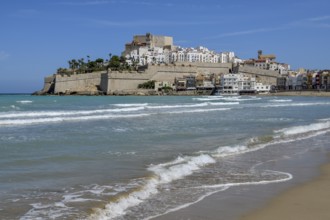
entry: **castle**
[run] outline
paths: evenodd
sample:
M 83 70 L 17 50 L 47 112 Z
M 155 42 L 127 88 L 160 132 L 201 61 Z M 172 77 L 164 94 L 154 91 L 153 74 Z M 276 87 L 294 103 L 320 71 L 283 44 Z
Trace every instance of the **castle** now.
M 278 70 L 266 68 L 258 68 L 258 66 L 250 65 L 235 57 L 233 52 L 228 52 L 218 53 L 211 51 L 204 47 L 192 48 L 182 48 L 173 44 L 173 38 L 168 36 L 155 36 L 148 33 L 145 35 L 137 35 L 133 37 L 133 41 L 125 45 L 125 51 L 121 54 L 125 56 L 128 63 L 136 62 L 141 68 L 137 71 L 113 71 L 109 69 L 105 71 L 89 73 L 68 75 L 54 74 L 45 78 L 44 89 L 37 94 L 87 94 L 91 95 L 104 94 L 108 95 L 125 94 L 139 94 L 138 85 L 150 81 L 154 81 L 156 86 L 155 90 L 161 90 L 161 86 L 164 85 L 171 87 L 174 91 L 194 90 L 208 90 L 211 88 L 220 88 L 222 76 L 231 73 L 239 73 L 246 77 L 254 78 L 257 83 L 261 83 L 267 85 L 276 85 L 277 78 L 279 74 Z M 260 50 L 258 60 L 268 59 L 274 63 L 275 56 L 265 57 Z

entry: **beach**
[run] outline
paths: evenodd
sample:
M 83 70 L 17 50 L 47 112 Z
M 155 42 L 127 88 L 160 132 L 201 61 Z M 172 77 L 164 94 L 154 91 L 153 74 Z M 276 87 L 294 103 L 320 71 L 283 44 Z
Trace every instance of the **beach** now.
M 326 97 L 330 97 L 330 92 L 324 91 L 318 91 L 314 90 L 316 91 L 279 91 L 274 93 L 270 93 L 267 95 L 276 96 L 305 96 Z
M 264 207 L 280 194 L 318 177 L 320 173 L 319 167 L 329 161 L 327 155 L 330 151 L 330 102 L 327 97 L 219 96 L 157 96 L 118 97 L 100 96 L 96 97 L 72 96 L 31 96 L 27 95 L 7 96 L 0 96 L 0 166 L 2 170 L 0 174 L 0 219 L 94 219 L 132 220 L 141 219 L 183 219 L 236 220 Z
M 270 220 L 281 219 L 294 219 L 307 220 L 314 219 L 323 220 L 330 219 L 329 200 L 330 202 L 330 163 L 329 163 L 321 167 L 321 175 L 315 179 L 311 181 L 288 190 L 282 193 L 278 196 L 273 199 L 264 207 L 241 218 L 241 220 L 257 220 L 266 219 Z
M 306 154 L 297 155 L 289 160 L 283 160 L 279 162 L 268 164 L 265 168 L 269 169 L 284 170 L 293 174 L 293 179 L 287 182 L 254 186 L 234 187 L 224 192 L 211 195 L 203 200 L 184 209 L 156 218 L 156 220 L 166 220 L 170 219 L 177 220 L 196 220 L 200 219 L 215 220 L 252 220 L 293 219 L 306 220 L 314 219 L 323 220 L 330 219 L 329 201 L 330 197 L 329 183 L 330 179 L 330 159 L 329 150 L 325 145 L 325 150 L 310 152 Z

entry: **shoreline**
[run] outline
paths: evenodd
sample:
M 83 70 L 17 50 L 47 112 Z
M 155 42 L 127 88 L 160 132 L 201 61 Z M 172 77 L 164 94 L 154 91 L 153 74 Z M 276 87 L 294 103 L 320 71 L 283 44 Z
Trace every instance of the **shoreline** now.
M 157 92 L 153 90 L 137 89 L 138 90 L 116 91 L 111 94 L 103 94 L 98 91 L 84 91 L 68 93 L 54 94 L 43 93 L 39 92 L 35 92 L 29 95 L 36 96 L 200 96 L 211 95 L 210 91 L 204 90 L 206 91 L 172 91 L 167 93 L 161 92 Z M 250 94 L 245 94 L 240 96 L 252 95 L 263 96 L 298 96 L 321 97 L 330 97 L 330 91 L 279 91 L 277 92 L 268 93 Z M 2 95 L 7 95 L 6 93 Z M 19 95 L 21 94 L 16 94 Z
M 197 220 L 201 219 L 214 220 L 245 220 L 300 219 L 304 220 L 315 219 L 330 219 L 330 210 L 325 209 L 329 207 L 328 202 L 330 199 L 330 157 L 329 150 L 312 152 L 297 157 L 292 160 L 283 160 L 275 164 L 269 164 L 263 167 L 290 173 L 294 176 L 290 181 L 263 185 L 252 185 L 236 187 L 232 187 L 225 191 L 217 193 L 207 197 L 201 201 L 183 209 L 154 218 L 152 220 L 166 220 L 170 219 L 177 220 Z M 306 206 L 298 206 L 293 202 L 287 209 L 287 216 L 281 216 L 281 206 L 286 208 L 286 205 L 280 205 L 292 201 L 307 201 Z M 296 215 L 302 209 L 311 214 L 305 218 L 301 218 Z M 319 203 L 323 205 L 323 210 L 322 215 L 327 217 L 322 217 L 316 213 L 321 212 L 318 207 Z M 310 194 L 313 198 L 310 203 L 316 203 L 309 206 L 308 202 Z M 321 187 L 328 192 L 317 190 Z M 277 206 L 272 206 L 275 201 Z M 289 209 L 295 206 L 296 209 Z M 291 191 L 295 192 L 292 195 Z M 273 218 L 268 217 L 273 215 Z
M 257 95 L 264 96 L 302 96 L 319 97 L 330 97 L 330 90 L 329 92 L 325 91 L 281 91 L 274 93 L 263 94 L 259 94 Z
M 242 216 L 241 220 L 258 220 L 265 219 L 269 220 L 286 219 L 298 219 L 302 220 L 317 219 L 330 219 L 329 200 L 330 202 L 330 161 L 326 164 L 321 166 L 321 175 L 314 179 L 303 184 L 289 189 L 285 191 L 271 200 L 268 204 L 261 208 L 251 212 L 246 215 Z

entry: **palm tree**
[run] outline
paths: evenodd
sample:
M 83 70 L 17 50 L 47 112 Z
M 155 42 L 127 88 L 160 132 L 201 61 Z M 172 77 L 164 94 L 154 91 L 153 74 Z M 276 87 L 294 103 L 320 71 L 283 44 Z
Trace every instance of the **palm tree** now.
M 97 64 L 98 68 L 101 68 L 103 63 L 104 63 L 104 60 L 101 58 L 96 59 L 95 61 Z
M 68 62 L 70 70 L 71 69 L 73 69 L 73 62 L 72 61 L 74 60 L 69 60 Z

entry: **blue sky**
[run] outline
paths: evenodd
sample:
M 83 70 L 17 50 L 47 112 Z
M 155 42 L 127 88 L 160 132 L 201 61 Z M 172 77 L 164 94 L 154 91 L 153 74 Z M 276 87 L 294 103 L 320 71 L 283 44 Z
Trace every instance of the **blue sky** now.
M 225 51 L 234 51 L 238 57 L 245 59 L 256 57 L 257 50 L 261 49 L 266 53 L 275 53 L 279 62 L 289 63 L 293 69 L 301 67 L 312 69 L 330 69 L 330 0 L 279 0 L 275 1 L 247 0 L 228 1 L 216 0 L 86 0 L 0 0 L 0 93 L 21 92 L 33 92 L 42 88 L 44 77 L 56 72 L 57 67 L 68 67 L 67 60 L 85 58 L 88 54 L 92 59 L 101 58 L 107 58 L 109 53 L 120 54 L 124 49 L 124 44 L 131 41 L 133 35 L 142 34 L 149 32 L 155 35 L 162 35 L 173 36 L 175 44 L 185 47 L 205 46 L 218 52 Z

